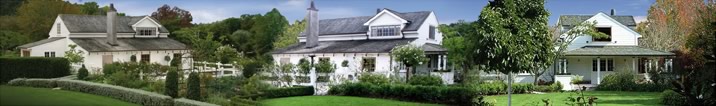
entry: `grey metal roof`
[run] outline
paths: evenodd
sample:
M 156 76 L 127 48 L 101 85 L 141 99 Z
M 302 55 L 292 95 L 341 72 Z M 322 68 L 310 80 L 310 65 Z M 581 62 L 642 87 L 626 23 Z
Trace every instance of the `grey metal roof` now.
M 559 21 L 560 25 L 573 26 L 585 21 L 594 16 L 595 15 L 561 15 L 559 19 Z M 612 18 L 622 24 L 626 26 L 636 26 L 636 23 L 632 15 L 608 15 Z
M 106 33 L 106 16 L 98 15 L 87 15 L 65 14 L 60 14 L 59 16 L 62 20 L 70 32 L 77 33 Z M 131 25 L 136 23 L 146 16 L 117 16 L 117 33 L 135 33 L 135 32 Z M 159 27 L 159 32 L 164 33 L 168 33 L 167 29 L 163 27 Z
M 395 47 L 401 45 L 407 44 L 416 39 L 413 38 L 409 39 L 399 39 L 377 40 L 365 40 L 343 41 L 323 41 L 319 42 L 318 46 L 311 48 L 306 48 L 305 42 L 298 43 L 285 48 L 279 49 L 272 52 L 274 54 L 289 54 L 312 53 L 387 53 L 391 51 Z
M 643 48 L 636 46 L 586 46 L 581 48 L 569 51 L 568 51 L 564 54 L 567 56 L 672 56 L 675 54 L 673 53 L 660 51 Z
M 118 38 L 117 40 L 118 46 L 111 46 L 106 43 L 107 38 L 101 37 L 95 38 L 69 38 L 79 46 L 90 52 L 96 52 L 119 51 L 132 51 L 155 50 L 186 50 L 188 49 L 186 45 L 170 38 Z
M 425 44 L 421 47 L 424 50 L 422 51 L 429 52 L 445 52 L 448 50 L 446 49 L 440 45 L 437 44 L 427 43 Z
M 324 19 L 319 21 L 319 36 L 325 35 L 346 34 L 354 34 L 367 33 L 369 27 L 362 25 L 369 20 L 375 16 L 360 16 L 358 17 L 339 18 L 331 19 Z M 408 12 L 402 13 L 387 9 L 400 17 L 410 22 L 404 29 L 404 31 L 414 31 L 418 30 L 420 26 L 427 18 L 431 12 L 430 11 Z M 305 34 L 300 34 L 301 37 L 305 36 Z
M 34 42 L 18 46 L 17 48 L 28 48 L 43 44 L 55 41 L 62 39 L 64 39 L 64 37 L 49 37 L 51 38 L 41 40 L 39 41 Z

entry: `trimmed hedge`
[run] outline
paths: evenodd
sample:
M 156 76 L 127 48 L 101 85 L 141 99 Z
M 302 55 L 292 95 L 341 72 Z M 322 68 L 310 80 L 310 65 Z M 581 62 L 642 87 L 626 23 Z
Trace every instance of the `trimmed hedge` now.
M 438 86 L 443 85 L 442 79 L 438 76 L 430 75 L 416 75 L 409 79 L 408 84 L 413 85 L 417 85 L 434 86 Z
M 174 99 L 174 106 L 218 106 L 220 105 L 213 104 L 197 101 L 184 98 L 179 98 L 181 99 Z
M 313 95 L 314 93 L 314 88 L 311 86 L 293 86 L 295 87 L 279 88 L 269 89 L 265 91 L 266 92 L 262 95 L 264 99 L 271 98 L 287 97 L 296 96 L 300 96 Z
M 417 85 L 395 84 L 381 84 L 359 83 L 345 83 L 331 88 L 327 93 L 334 95 L 356 96 L 363 97 L 388 98 L 409 101 L 415 101 L 437 103 L 456 105 L 471 105 L 476 103 L 472 99 L 479 97 L 478 93 L 473 90 L 468 89 L 468 88 L 452 86 L 425 86 Z
M 8 58 L 0 58 L 0 75 L 0 83 L 5 83 L 10 80 L 17 78 L 55 78 L 70 75 L 70 64 L 68 60 L 64 58 L 59 58 L 37 57 L 12 57 Z
M 671 90 L 665 90 L 660 94 L 661 98 L 661 104 L 667 105 L 670 106 L 680 106 L 687 105 L 686 100 L 686 98 L 680 94 Z
M 70 91 L 74 91 L 92 94 L 109 97 L 132 103 L 138 104 L 146 106 L 170 106 L 175 105 L 176 101 L 168 96 L 146 91 L 118 86 L 105 84 L 95 83 L 86 81 L 63 79 L 29 79 L 20 78 L 12 80 L 7 84 L 14 86 L 25 86 L 36 87 L 51 88 L 58 87 Z M 206 104 L 208 103 L 184 102 L 180 102 L 187 104 L 192 104 L 197 106 Z

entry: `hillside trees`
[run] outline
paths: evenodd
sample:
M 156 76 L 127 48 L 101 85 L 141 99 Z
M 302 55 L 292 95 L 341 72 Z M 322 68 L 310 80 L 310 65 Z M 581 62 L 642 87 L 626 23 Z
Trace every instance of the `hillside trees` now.
M 176 6 L 172 8 L 171 6 L 165 4 L 157 9 L 157 11 L 153 12 L 151 16 L 152 18 L 156 19 L 166 28 L 170 31 L 175 31 L 180 29 L 181 28 L 186 28 L 192 26 L 191 21 L 193 20 L 192 16 L 190 12 L 177 7 Z
M 29 0 L 17 9 L 17 21 L 18 27 L 20 27 L 19 31 L 22 33 L 30 36 L 29 38 L 34 41 L 47 38 L 48 36 L 47 34 L 51 28 L 58 14 L 80 14 L 80 8 L 68 2 L 59 0 Z

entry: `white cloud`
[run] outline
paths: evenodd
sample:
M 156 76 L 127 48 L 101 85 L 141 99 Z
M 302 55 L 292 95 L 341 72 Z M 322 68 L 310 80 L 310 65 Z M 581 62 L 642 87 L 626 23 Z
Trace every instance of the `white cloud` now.
M 647 16 L 634 16 L 634 19 L 636 23 L 640 23 L 646 21 L 647 21 Z

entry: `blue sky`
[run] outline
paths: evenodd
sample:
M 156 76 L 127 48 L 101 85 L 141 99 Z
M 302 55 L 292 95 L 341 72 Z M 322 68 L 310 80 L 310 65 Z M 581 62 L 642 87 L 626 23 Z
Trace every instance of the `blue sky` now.
M 204 23 L 217 21 L 232 17 L 237 17 L 243 14 L 262 14 L 268 12 L 271 8 L 276 8 L 291 22 L 302 19 L 308 6 L 310 1 L 304 0 L 200 0 L 140 0 L 69 0 L 72 2 L 77 3 L 93 1 L 98 2 L 99 6 L 104 6 L 110 3 L 114 3 L 118 11 L 126 13 L 133 16 L 144 15 L 149 15 L 162 5 L 167 4 L 171 6 L 175 6 L 190 11 L 193 17 L 193 23 Z M 315 0 L 316 6 L 319 10 L 319 17 L 322 19 L 374 15 L 377 8 L 389 8 L 400 12 L 423 11 L 434 11 L 440 23 L 445 24 L 455 22 L 459 20 L 473 21 L 477 19 L 482 8 L 487 4 L 487 0 Z M 595 14 L 600 11 L 607 13 L 612 9 L 615 9 L 618 15 L 634 15 L 637 21 L 644 20 L 650 6 L 655 0 L 546 0 L 546 7 L 551 14 L 549 25 L 554 25 L 559 15 L 568 14 Z

